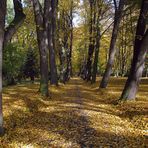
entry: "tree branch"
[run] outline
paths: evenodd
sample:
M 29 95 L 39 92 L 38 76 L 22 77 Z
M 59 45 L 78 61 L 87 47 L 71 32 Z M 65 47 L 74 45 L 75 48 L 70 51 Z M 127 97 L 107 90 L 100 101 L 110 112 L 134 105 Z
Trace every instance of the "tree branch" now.
M 13 0 L 15 15 L 14 19 L 13 20 L 10 24 L 5 30 L 4 42 L 4 46 L 6 45 L 15 33 L 20 26 L 21 26 L 24 21 L 24 20 L 26 17 L 26 16 L 23 12 L 23 10 L 21 0 Z
M 111 23 L 110 24 L 110 25 L 102 32 L 101 37 L 105 34 L 108 29 L 113 25 L 114 21 Z
M 114 0 L 114 3 L 115 11 L 119 10 L 118 9 L 116 0 Z

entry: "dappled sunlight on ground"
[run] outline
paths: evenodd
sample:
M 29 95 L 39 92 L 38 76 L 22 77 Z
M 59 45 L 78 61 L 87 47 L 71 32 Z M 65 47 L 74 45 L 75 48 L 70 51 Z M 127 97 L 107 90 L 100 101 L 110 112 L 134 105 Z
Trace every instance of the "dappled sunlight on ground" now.
M 125 80 L 124 78 L 111 78 L 110 84 L 107 89 L 98 89 L 100 78 L 97 79 L 97 83 L 92 85 L 77 78 L 73 78 L 68 84 L 64 85 L 62 84 L 57 87 L 54 86 L 50 87 L 51 94 L 51 98 L 43 99 L 38 92 L 39 83 L 31 84 L 22 84 L 5 88 L 3 93 L 4 101 L 3 99 L 4 108 L 3 106 L 4 114 L 4 122 L 6 130 L 6 134 L 0 140 L 0 147 L 9 148 L 9 147 L 16 148 L 20 147 L 23 148 L 53 147 L 66 148 L 82 148 L 86 147 L 90 148 L 97 147 L 116 147 L 118 148 L 129 147 L 133 148 L 146 147 L 146 141 L 148 126 L 148 120 L 147 116 L 148 108 L 148 79 L 143 79 L 136 101 L 132 102 L 122 103 L 117 105 L 117 101 L 121 94 Z

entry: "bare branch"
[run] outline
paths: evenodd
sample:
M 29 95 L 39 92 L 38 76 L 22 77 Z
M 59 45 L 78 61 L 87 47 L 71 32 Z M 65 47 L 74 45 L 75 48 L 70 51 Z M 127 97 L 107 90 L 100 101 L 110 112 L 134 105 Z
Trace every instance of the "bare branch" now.
M 105 34 L 108 29 L 113 25 L 114 21 L 102 32 L 101 37 Z

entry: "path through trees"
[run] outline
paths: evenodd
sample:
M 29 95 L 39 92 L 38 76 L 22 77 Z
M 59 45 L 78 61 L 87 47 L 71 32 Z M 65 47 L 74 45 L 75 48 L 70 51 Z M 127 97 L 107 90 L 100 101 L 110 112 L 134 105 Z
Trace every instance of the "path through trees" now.
M 136 147 L 140 145 L 144 147 L 146 143 L 144 142 L 146 137 L 146 122 L 145 117 L 147 108 L 146 103 L 146 97 L 148 93 L 143 94 L 144 89 L 146 89 L 145 84 L 147 80 L 142 80 L 142 83 L 138 102 L 116 105 L 115 98 L 119 98 L 122 86 L 125 82 L 125 79 L 118 79 L 111 78 L 109 89 L 103 92 L 97 90 L 98 78 L 96 84 L 92 85 L 83 81 L 78 78 L 74 78 L 66 85 L 61 85 L 58 89 L 58 92 L 54 85 L 50 89 L 53 95 L 51 100 L 42 100 L 39 94 L 36 93 L 39 83 L 31 84 L 23 84 L 7 88 L 4 91 L 4 105 L 5 123 L 8 133 L 0 140 L 1 144 L 7 147 L 10 146 L 15 147 L 15 145 L 20 146 L 49 147 L 61 147 L 65 148 L 72 147 L 100 147 L 98 146 L 119 147 Z M 6 112 L 6 108 L 9 108 L 9 112 Z M 101 80 L 99 77 L 99 83 Z
M 145 147 L 145 140 L 147 129 L 147 115 L 148 77 L 148 53 L 148 28 L 147 24 L 148 16 L 148 0 L 132 0 L 128 1 L 124 0 L 6 0 L 0 0 L 0 136 L 5 136 L 0 139 L 0 146 L 9 147 L 62 147 L 78 147 L 82 148 L 87 147 L 133 147 L 140 146 Z

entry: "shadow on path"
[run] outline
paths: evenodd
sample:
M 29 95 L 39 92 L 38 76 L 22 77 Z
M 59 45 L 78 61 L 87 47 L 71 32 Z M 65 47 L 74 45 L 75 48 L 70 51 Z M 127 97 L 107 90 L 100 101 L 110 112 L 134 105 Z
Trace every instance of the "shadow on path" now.
M 88 104 L 93 101 L 95 105 L 96 104 L 103 103 L 102 99 L 96 99 L 89 89 L 89 87 L 85 86 L 85 83 L 79 79 L 72 79 L 63 89 L 64 91 L 58 92 L 57 96 L 62 96 L 58 98 L 47 101 L 43 101 L 37 98 L 34 99 L 35 96 L 31 89 L 27 89 L 27 85 L 24 90 L 20 89 L 18 93 L 17 88 L 13 90 L 15 94 L 7 93 L 7 94 L 11 99 L 11 105 L 19 100 L 23 101 L 27 109 L 26 111 L 19 109 L 14 109 L 10 115 L 5 118 L 7 125 L 8 133 L 5 138 L 7 144 L 15 142 L 27 144 L 31 144 L 36 145 L 40 147 L 53 147 L 76 148 L 90 148 L 113 147 L 117 148 L 130 147 L 139 148 L 140 145 L 142 148 L 145 146 L 145 142 L 142 136 L 137 135 L 137 137 L 127 135 L 119 134 L 114 133 L 106 130 L 104 125 L 100 125 L 105 129 L 99 127 L 95 129 L 92 125 L 91 121 L 88 116 L 87 111 L 91 110 L 97 114 L 105 114 L 105 109 L 104 110 L 94 105 Z M 112 111 L 108 109 L 106 112 L 109 116 L 118 115 Z M 103 119 L 100 119 L 100 121 L 98 120 L 96 121 L 101 123 Z M 103 105 L 108 105 L 105 101 Z M 17 99 L 12 99 L 17 97 Z

